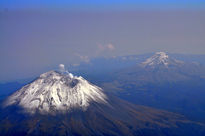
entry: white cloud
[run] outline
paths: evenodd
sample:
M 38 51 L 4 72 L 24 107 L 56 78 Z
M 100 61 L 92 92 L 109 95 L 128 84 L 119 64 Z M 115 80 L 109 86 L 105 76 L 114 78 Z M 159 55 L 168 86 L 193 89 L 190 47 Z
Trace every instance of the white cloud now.
M 90 60 L 88 56 L 84 56 L 78 53 L 75 53 L 75 55 L 79 57 L 81 61 L 88 63 L 90 62 Z
M 115 48 L 113 44 L 109 43 L 110 44 L 103 44 L 105 45 L 99 44 L 98 45 L 98 52 L 108 51 L 112 51 L 116 49 Z
M 65 72 L 66 71 L 65 68 L 64 64 L 59 64 L 59 71 L 61 72 Z
M 115 50 L 115 48 L 113 44 L 108 44 L 106 45 L 108 49 L 112 51 L 113 50 Z
M 63 64 L 59 64 L 59 70 L 61 73 L 66 74 L 71 78 L 73 78 L 74 77 L 72 73 L 70 73 L 65 69 L 65 65 Z
M 80 54 L 81 53 L 75 53 L 73 54 L 79 58 L 81 62 L 90 63 L 90 57 L 107 56 L 110 56 L 110 53 L 115 50 L 115 46 L 113 44 L 109 43 L 107 44 L 97 44 L 97 49 L 94 49 L 92 55 L 91 53 L 89 58 L 89 56 Z M 73 66 L 77 66 L 80 64 L 76 63 L 78 64 L 73 64 Z
M 105 55 L 107 55 L 114 51 L 116 49 L 114 45 L 110 43 L 106 44 L 98 44 L 97 47 L 98 47 L 96 51 L 96 56 Z

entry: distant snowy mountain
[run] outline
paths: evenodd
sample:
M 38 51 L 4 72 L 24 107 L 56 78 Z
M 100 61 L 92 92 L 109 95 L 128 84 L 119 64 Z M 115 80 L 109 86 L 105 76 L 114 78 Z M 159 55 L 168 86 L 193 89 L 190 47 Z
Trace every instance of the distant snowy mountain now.
M 171 58 L 164 52 L 156 52 L 156 53 L 141 64 L 143 67 L 157 67 L 162 66 L 169 67 L 171 65 L 180 65 L 184 63 L 184 62 Z
M 133 66 L 129 67 L 116 71 L 113 75 L 112 79 L 124 83 L 129 81 L 138 85 L 141 85 L 153 83 L 153 84 L 173 82 L 184 81 L 193 79 L 193 77 L 199 79 L 205 75 L 205 71 L 204 67 L 201 67 L 201 66 L 194 63 L 186 63 L 184 62 L 168 56 L 169 55 L 164 52 L 156 52 L 155 54 L 148 58 L 144 61 L 140 63 L 137 63 Z M 204 68 L 204 73 L 203 71 Z
M 171 67 L 177 65 L 179 66 L 184 64 L 182 63 L 188 63 L 192 64 L 188 66 L 188 67 L 192 65 L 193 61 L 196 64 L 201 65 L 205 65 L 205 55 L 200 55 L 182 54 L 166 53 L 162 52 L 159 52 L 155 53 L 150 53 L 134 55 L 121 56 L 107 57 L 102 57 L 90 59 L 89 63 L 86 62 L 82 62 L 77 65 L 70 66 L 70 71 L 78 75 L 81 75 L 86 78 L 95 82 L 96 81 L 100 80 L 101 83 L 102 79 L 98 77 L 104 77 L 103 80 L 107 78 L 105 75 L 109 75 L 109 72 L 113 73 L 120 70 L 135 66 L 137 64 L 141 64 L 141 66 L 148 66 L 148 67 L 153 69 L 157 65 L 162 65 L 159 67 L 166 68 L 167 68 L 166 63 L 167 65 L 167 61 L 169 61 L 169 63 L 168 67 Z M 159 61 L 152 61 L 154 60 L 161 60 Z M 155 63 L 151 64 L 151 62 Z M 110 78 L 109 76 L 108 81 Z M 156 64 L 156 65 L 152 65 L 154 64 Z
M 133 66 L 128 67 L 111 73 L 108 75 L 113 75 L 102 82 L 100 82 L 100 86 L 106 90 L 109 90 L 115 93 L 122 98 L 136 104 L 141 104 L 154 107 L 155 108 L 159 108 L 175 112 L 181 113 L 195 119 L 205 122 L 205 118 L 204 114 L 205 110 L 204 108 L 205 102 L 205 66 L 197 63 L 188 62 L 179 60 L 180 58 L 176 59 L 168 54 L 162 52 L 158 52 L 153 54 L 148 57 L 141 63 L 137 63 Z
M 22 107 L 27 111 L 31 113 L 36 113 L 34 112 L 39 111 L 42 113 L 48 113 L 52 111 L 67 111 L 73 108 L 81 108 L 85 110 L 89 105 L 91 101 L 92 102 L 107 103 L 106 99 L 107 99 L 106 95 L 104 94 L 102 89 L 88 82 L 88 81 L 81 77 L 73 76 L 71 73 L 52 71 L 40 75 L 36 80 L 29 84 L 23 87 L 18 91 L 9 97 L 6 102 L 5 105 L 6 106 L 17 104 Z

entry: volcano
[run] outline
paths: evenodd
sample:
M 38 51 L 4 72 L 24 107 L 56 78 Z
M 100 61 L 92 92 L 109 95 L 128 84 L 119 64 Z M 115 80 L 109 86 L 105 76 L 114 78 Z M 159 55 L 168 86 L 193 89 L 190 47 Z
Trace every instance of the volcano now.
M 156 52 L 154 55 L 147 59 L 145 60 L 147 61 L 142 62 L 141 66 L 142 65 L 144 67 L 153 67 L 151 68 L 162 66 L 169 68 L 167 67 L 171 66 L 177 66 L 185 64 L 183 63 L 185 62 L 181 61 L 171 58 L 164 52 Z
M 5 100 L 0 111 L 0 135 L 11 136 L 22 136 L 27 135 L 31 136 L 52 135 L 62 135 L 77 136 L 81 135 L 114 136 L 137 136 L 166 135 L 179 136 L 184 135 L 189 136 L 193 135 L 198 136 L 205 134 L 205 128 L 203 124 L 188 120 L 182 115 L 138 105 L 131 104 L 116 97 L 111 94 L 105 92 L 99 87 L 91 83 L 82 77 L 75 76 L 67 71 L 50 71 L 41 75 L 31 83 L 24 86 L 19 90 L 14 93 Z
M 101 88 L 98 87 L 88 82 L 88 81 L 81 77 L 74 76 L 70 73 L 65 74 L 55 71 L 50 71 L 48 72 L 43 74 L 37 79 L 33 82 L 25 86 L 21 89 L 9 97 L 5 103 L 5 106 L 16 104 L 24 108 L 24 110 L 30 113 L 40 112 L 43 114 L 67 111 L 71 110 L 73 108 L 79 108 L 84 110 L 89 106 L 90 102 L 108 103 L 106 101 L 106 97 Z

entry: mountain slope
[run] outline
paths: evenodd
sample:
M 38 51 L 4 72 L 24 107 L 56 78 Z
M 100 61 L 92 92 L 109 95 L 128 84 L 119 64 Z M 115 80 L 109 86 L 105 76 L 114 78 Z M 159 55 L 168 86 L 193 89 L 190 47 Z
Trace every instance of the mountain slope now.
M 190 118 L 203 122 L 205 122 L 205 115 L 204 117 L 205 109 L 204 107 L 205 103 L 204 98 L 205 100 L 205 67 L 201 65 L 194 63 L 188 63 L 177 60 L 169 56 L 165 53 L 159 52 L 148 58 L 143 62 L 132 67 L 131 67 L 117 71 L 112 74 L 111 80 L 105 82 L 101 82 L 100 86 L 105 89 L 113 92 L 122 98 L 136 104 L 140 104 L 153 107 L 180 113 L 185 115 Z
M 13 82 L 10 82 L 6 83 L 0 83 L 0 101 L 4 99 L 5 97 L 10 95 L 11 94 L 15 91 L 21 88 L 24 84 L 23 83 Z
M 202 124 L 188 120 L 180 115 L 160 110 L 158 110 L 142 106 L 133 105 L 109 94 L 105 94 L 102 89 L 90 83 L 81 77 L 76 77 L 69 73 L 61 73 L 52 71 L 42 75 L 31 83 L 27 85 L 12 95 L 5 101 L 4 106 L 0 110 L 0 135 L 13 135 L 11 136 L 19 135 L 23 136 L 26 135 L 34 135 L 38 136 L 43 135 L 99 135 L 134 136 L 141 135 L 139 136 L 162 135 L 174 135 L 178 136 L 183 135 L 194 135 L 202 136 L 205 132 L 205 126 Z M 64 94 L 58 96 L 58 92 Z M 46 102 L 46 107 L 43 106 Z
M 164 111 L 154 109 L 142 106 L 136 106 L 121 100 L 115 97 L 109 96 L 109 100 L 110 106 L 93 102 L 84 112 L 82 109 L 74 109 L 70 112 L 65 113 L 61 114 L 52 115 L 38 114 L 27 114 L 20 112 L 17 107 L 8 107 L 1 112 L 0 117 L 0 135 L 11 135 L 13 136 L 18 135 L 72 135 L 111 135 L 122 136 L 120 135 L 129 136 L 136 136 L 167 135 L 178 136 L 183 135 L 190 136 L 188 135 L 202 136 L 205 132 L 205 126 L 202 124 L 190 121 L 180 115 Z

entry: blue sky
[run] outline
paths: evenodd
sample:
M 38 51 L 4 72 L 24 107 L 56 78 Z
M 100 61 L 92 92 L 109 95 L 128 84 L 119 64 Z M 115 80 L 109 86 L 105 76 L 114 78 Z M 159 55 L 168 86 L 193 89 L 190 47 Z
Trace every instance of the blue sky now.
M 87 9 L 91 8 L 92 9 L 116 9 L 114 8 L 121 9 L 140 8 L 163 8 L 161 9 L 170 8 L 187 8 L 192 9 L 205 8 L 205 1 L 203 0 L 1 0 L 0 3 L 0 8 L 9 8 L 13 9 L 20 8 L 68 8 L 83 9 Z

